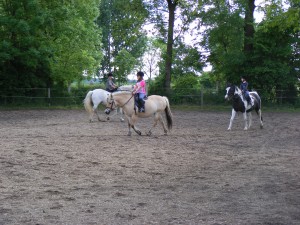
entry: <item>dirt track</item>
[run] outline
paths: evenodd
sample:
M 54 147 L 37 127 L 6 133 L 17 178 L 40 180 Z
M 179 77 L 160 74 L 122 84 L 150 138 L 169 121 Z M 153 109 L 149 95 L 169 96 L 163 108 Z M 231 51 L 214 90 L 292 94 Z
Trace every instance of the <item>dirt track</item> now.
M 300 224 L 300 113 L 263 113 L 265 128 L 261 130 L 255 114 L 253 126 L 249 131 L 243 131 L 242 115 L 238 116 L 234 122 L 232 131 L 226 131 L 231 112 L 218 113 L 214 112 L 189 112 L 173 111 L 174 126 L 171 134 L 165 137 L 159 123 L 152 136 L 139 136 L 134 133 L 131 137 L 127 137 L 127 124 L 119 122 L 116 117 L 110 122 L 100 122 L 88 123 L 88 117 L 84 110 L 32 110 L 28 111 L 0 111 L 0 224 L 66 224 L 70 225 L 81 224 L 203 224 L 207 225 L 228 224 Z M 153 120 L 139 120 L 138 127 L 145 133 Z

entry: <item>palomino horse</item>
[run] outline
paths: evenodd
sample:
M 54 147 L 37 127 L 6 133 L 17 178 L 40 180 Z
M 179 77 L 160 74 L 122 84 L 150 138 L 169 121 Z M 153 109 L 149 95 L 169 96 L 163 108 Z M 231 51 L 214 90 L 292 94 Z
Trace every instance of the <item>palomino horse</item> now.
M 242 112 L 245 123 L 245 125 L 244 130 L 245 130 L 249 129 L 252 124 L 252 115 L 250 111 L 255 110 L 259 117 L 260 123 L 260 128 L 263 128 L 263 124 L 261 112 L 261 100 L 257 92 L 256 91 L 250 92 L 250 97 L 253 103 L 254 103 L 253 106 L 248 104 L 247 100 L 245 98 L 242 93 L 242 92 L 237 86 L 231 85 L 226 88 L 226 93 L 225 97 L 228 101 L 232 99 L 233 103 L 232 108 L 232 114 L 229 125 L 228 130 L 231 130 L 233 121 L 235 117 L 237 112 Z M 247 116 L 249 119 L 249 123 L 248 125 Z
M 102 121 L 97 111 L 97 108 L 99 104 L 106 106 L 107 102 L 107 97 L 109 96 L 110 92 L 107 91 L 102 89 L 94 89 L 96 90 L 89 91 L 86 96 L 83 102 L 86 110 L 88 112 L 90 120 L 88 121 L 93 122 L 93 119 L 94 115 L 97 115 L 98 121 Z M 123 85 L 125 86 L 120 86 L 117 91 L 130 91 L 134 88 L 130 85 Z M 117 115 L 120 111 L 117 107 L 117 109 L 115 113 L 112 117 Z M 120 121 L 124 121 L 124 120 L 121 115 L 120 120 Z M 111 118 L 107 117 L 107 121 L 108 120 Z
M 156 126 L 158 121 L 162 124 L 164 130 L 165 136 L 172 128 L 172 114 L 171 112 L 168 98 L 156 95 L 149 96 L 145 102 L 145 112 L 138 112 L 138 111 L 134 103 L 134 97 L 131 92 L 115 92 L 110 94 L 107 101 L 107 105 L 108 109 L 112 109 L 115 107 L 121 107 L 128 120 L 128 136 L 132 135 L 131 134 L 131 129 L 132 127 L 137 134 L 141 135 L 141 131 L 135 127 L 135 123 L 137 122 L 138 118 L 146 118 L 154 116 L 154 123 L 146 135 L 152 135 L 152 129 Z M 161 114 L 164 110 L 167 122 L 167 129 L 166 127 Z

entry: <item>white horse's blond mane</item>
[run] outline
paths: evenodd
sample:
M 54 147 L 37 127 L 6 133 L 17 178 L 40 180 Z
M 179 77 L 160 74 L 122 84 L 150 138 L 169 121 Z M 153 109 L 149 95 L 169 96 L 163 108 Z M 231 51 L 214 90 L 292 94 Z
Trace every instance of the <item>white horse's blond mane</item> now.
M 125 94 L 128 95 L 133 93 L 129 91 L 116 91 L 118 92 L 114 92 L 113 91 L 112 96 L 125 95 Z

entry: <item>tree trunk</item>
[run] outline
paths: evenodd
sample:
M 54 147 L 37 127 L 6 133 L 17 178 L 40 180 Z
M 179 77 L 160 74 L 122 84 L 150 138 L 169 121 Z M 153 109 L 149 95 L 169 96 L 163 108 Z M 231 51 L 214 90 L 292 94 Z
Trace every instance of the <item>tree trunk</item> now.
M 246 0 L 246 7 L 245 16 L 244 37 L 244 53 L 246 54 L 250 53 L 250 55 L 253 51 L 253 40 L 255 31 L 254 30 L 254 16 L 255 4 L 255 0 Z
M 176 7 L 178 3 L 177 4 L 177 0 L 167 0 L 169 12 L 168 30 L 167 45 L 166 63 L 165 74 L 165 80 L 164 87 L 167 94 L 171 93 L 170 92 L 171 76 L 172 61 L 173 41 L 174 28 L 175 14 Z

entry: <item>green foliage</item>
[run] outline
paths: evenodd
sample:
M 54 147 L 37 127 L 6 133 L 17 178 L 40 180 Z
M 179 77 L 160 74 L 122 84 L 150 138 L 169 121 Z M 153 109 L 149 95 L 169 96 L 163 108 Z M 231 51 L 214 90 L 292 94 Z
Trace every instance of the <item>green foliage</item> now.
M 47 47 L 42 45 L 39 34 L 43 28 L 44 24 L 44 14 L 37 2 L 33 0 L 24 2 L 15 0 L 8 1 L 1 1 L 0 4 L 1 11 L 0 12 L 0 53 L 0 94 L 15 94 L 17 86 L 18 87 L 46 86 L 50 74 L 49 61 L 50 50 Z
M 174 48 L 173 50 L 174 60 L 174 64 L 172 70 L 172 78 L 177 78 L 181 76 L 190 75 L 200 74 L 203 68 L 204 64 L 204 63 L 201 56 L 199 51 L 195 48 L 188 46 L 183 43 L 179 42 Z
M 115 75 L 117 76 L 119 84 L 122 83 L 123 83 L 127 80 L 127 76 L 133 69 L 137 62 L 136 61 L 135 57 L 132 56 L 129 52 L 124 49 L 122 49 L 115 58 L 115 60 L 113 64 L 116 69 L 115 70 Z
M 165 80 L 165 76 L 162 74 L 161 74 L 155 78 L 154 82 L 151 82 L 151 84 L 148 88 L 148 94 L 151 95 L 153 94 L 158 95 L 164 96 L 166 94 L 164 88 L 163 88 Z
M 198 92 L 199 94 L 200 87 L 198 79 L 198 77 L 194 75 L 189 74 L 187 75 L 178 77 L 178 78 L 174 80 L 173 84 L 172 91 L 173 92 L 171 96 L 172 101 L 178 102 L 182 97 L 187 97 L 195 95 L 197 95 Z
M 99 51 L 101 46 L 101 36 L 100 31 L 94 22 L 99 14 L 98 9 L 99 0 L 90 0 L 86 1 L 78 0 L 72 3 L 65 2 L 62 6 L 60 1 L 53 1 L 45 3 L 46 7 L 54 9 L 49 12 L 49 18 L 52 25 L 48 31 L 48 35 L 51 37 L 49 45 L 55 50 L 51 61 L 52 75 L 52 79 L 60 83 L 69 84 L 75 79 L 79 80 L 82 79 L 82 71 L 86 70 L 93 74 L 95 68 L 99 63 L 102 57 L 102 53 Z
M 295 89 L 296 87 L 297 77 L 295 73 L 295 68 L 291 60 L 293 53 L 292 45 L 294 40 L 291 31 L 293 28 L 280 29 L 279 25 L 274 27 L 273 21 L 270 25 L 266 20 L 257 30 L 255 40 L 255 50 L 247 69 L 250 78 L 256 89 L 259 89 L 262 95 L 269 99 L 279 97 L 275 94 L 279 90 L 283 90 L 287 89 L 292 90 L 294 89 L 293 93 L 297 96 Z
M 242 65 L 245 59 L 243 52 L 243 26 L 244 28 L 243 20 L 240 16 L 240 9 L 238 8 L 233 11 L 228 10 L 228 6 L 225 4 L 216 4 L 215 6 L 210 8 L 207 12 L 202 11 L 200 15 L 203 16 L 204 22 L 211 27 L 205 31 L 204 38 L 202 42 L 202 46 L 209 51 L 210 51 L 210 55 L 208 56 L 208 60 L 214 69 L 214 73 L 211 75 L 215 76 L 215 79 L 220 81 L 227 80 L 232 82 L 237 80 L 236 78 L 240 76 L 242 69 L 241 65 Z
M 103 31 L 103 36 L 102 40 L 104 52 L 104 59 L 102 62 L 101 67 L 102 75 L 108 72 L 113 70 L 113 64 L 114 58 L 118 55 L 121 50 L 125 50 L 133 56 L 133 57 L 138 58 L 142 56 L 145 50 L 147 40 L 145 32 L 142 30 L 142 26 L 144 23 L 148 15 L 148 13 L 142 0 L 102 0 L 100 7 L 100 16 L 96 22 Z
M 95 19 L 98 15 L 98 0 L 91 0 L 85 1 L 81 0 L 67 1 L 62 2 L 58 0 L 49 1 L 43 0 L 40 1 L 34 0 L 21 1 L 17 0 L 0 1 L 0 66 L 0 93 L 6 95 L 16 93 L 16 88 L 31 87 L 44 87 L 49 86 L 56 82 L 67 85 L 66 84 L 80 77 L 84 69 L 92 71 L 101 59 L 101 53 L 98 49 L 101 47 L 100 38 L 100 33 L 94 22 Z

